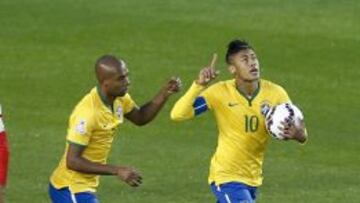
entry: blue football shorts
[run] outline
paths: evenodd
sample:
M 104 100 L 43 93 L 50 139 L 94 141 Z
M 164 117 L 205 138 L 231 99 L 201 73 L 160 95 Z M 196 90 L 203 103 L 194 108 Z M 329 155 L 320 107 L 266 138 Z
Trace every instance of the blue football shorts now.
M 83 192 L 72 194 L 68 187 L 57 189 L 50 183 L 49 186 L 49 195 L 51 199 L 52 203 L 99 203 L 99 202 L 95 194 L 91 192 Z
M 255 203 L 257 187 L 253 187 L 239 182 L 229 182 L 219 185 L 215 185 L 217 184 L 213 183 L 210 185 L 212 192 L 213 192 L 217 199 L 217 203 Z

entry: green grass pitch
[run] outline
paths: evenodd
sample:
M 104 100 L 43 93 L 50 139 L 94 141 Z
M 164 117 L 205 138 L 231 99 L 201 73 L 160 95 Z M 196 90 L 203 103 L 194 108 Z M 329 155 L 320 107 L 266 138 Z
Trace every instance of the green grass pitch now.
M 47 194 L 48 179 L 63 153 L 68 117 L 78 100 L 96 84 L 93 69 L 94 62 L 101 54 L 112 53 L 126 60 L 130 71 L 132 84 L 130 92 L 138 104 L 149 101 L 169 76 L 180 75 L 186 90 L 197 75 L 199 69 L 208 63 L 214 51 L 223 59 L 226 43 L 235 38 L 243 38 L 251 41 L 259 56 L 263 77 L 283 85 L 294 102 L 304 110 L 310 139 L 305 147 L 292 142 L 271 141 L 266 155 L 264 167 L 264 185 L 259 189 L 258 203 L 287 203 L 360 202 L 359 115 L 360 79 L 360 1 L 310 0 L 297 1 L 273 0 L 212 0 L 192 1 L 128 0 L 88 1 L 0 0 L 0 101 L 4 107 L 7 128 L 11 145 L 11 160 L 8 186 L 6 193 L 8 202 L 49 202 Z M 213 117 L 209 114 L 190 122 L 174 123 L 169 120 L 169 109 L 180 95 L 173 96 L 154 122 L 140 129 L 128 122 L 120 127 L 108 162 L 136 166 L 144 175 L 144 183 L 140 188 L 132 189 L 112 177 L 102 177 L 98 193 L 101 202 L 151 203 L 194 203 L 215 202 L 207 183 L 209 161 L 216 145 L 217 133 Z M 218 67 L 221 71 L 220 80 L 229 78 L 224 61 L 220 60 Z

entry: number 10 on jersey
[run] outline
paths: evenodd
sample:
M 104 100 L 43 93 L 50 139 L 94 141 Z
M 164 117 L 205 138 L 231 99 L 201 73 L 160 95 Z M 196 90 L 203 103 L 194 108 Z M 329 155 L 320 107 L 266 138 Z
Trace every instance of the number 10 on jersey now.
M 257 131 L 259 125 L 259 121 L 258 117 L 254 115 L 252 116 L 245 115 L 244 118 L 245 116 L 245 132 L 253 132 Z

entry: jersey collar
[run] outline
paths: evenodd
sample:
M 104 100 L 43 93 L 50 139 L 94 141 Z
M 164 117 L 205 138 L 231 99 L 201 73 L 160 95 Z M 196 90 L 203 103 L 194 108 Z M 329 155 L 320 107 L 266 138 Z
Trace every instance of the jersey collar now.
M 102 102 L 107 108 L 113 112 L 113 108 L 109 101 L 108 100 L 105 95 L 102 91 L 99 84 L 96 86 L 97 92 Z
M 258 85 L 258 88 L 254 91 L 252 95 L 249 97 L 244 93 L 238 89 L 236 85 L 236 81 L 234 79 L 234 85 L 236 86 L 234 86 L 238 93 L 248 101 L 249 106 L 252 106 L 252 102 L 256 97 L 260 91 L 261 84 L 259 79 Z

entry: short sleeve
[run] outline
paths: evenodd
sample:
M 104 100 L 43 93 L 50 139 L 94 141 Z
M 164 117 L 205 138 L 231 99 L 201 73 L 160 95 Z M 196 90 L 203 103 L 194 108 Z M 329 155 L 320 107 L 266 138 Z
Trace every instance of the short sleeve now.
M 287 93 L 284 88 L 280 87 L 282 86 L 277 86 L 277 103 L 279 104 L 284 103 L 291 102 L 291 101 Z
M 94 116 L 92 111 L 87 111 L 84 110 L 80 111 L 75 111 L 72 115 L 70 119 L 69 124 L 67 139 L 68 142 L 85 146 L 88 145 L 90 139 L 94 128 Z
M 126 94 L 123 98 L 122 100 L 123 104 L 124 115 L 125 114 L 126 114 L 132 111 L 136 106 L 137 109 L 137 105 L 133 100 L 130 95 L 131 94 Z

